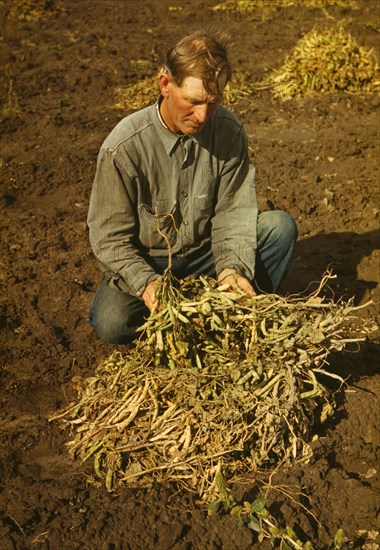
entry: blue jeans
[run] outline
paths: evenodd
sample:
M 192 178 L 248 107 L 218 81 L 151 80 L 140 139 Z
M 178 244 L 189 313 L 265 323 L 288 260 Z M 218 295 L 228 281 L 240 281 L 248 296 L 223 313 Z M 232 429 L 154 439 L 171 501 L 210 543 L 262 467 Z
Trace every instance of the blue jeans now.
M 295 221 L 284 211 L 267 211 L 259 214 L 258 221 L 258 237 L 255 267 L 255 279 L 251 282 L 257 292 L 276 292 L 287 271 L 292 259 L 294 248 L 298 233 Z M 149 311 L 142 300 L 121 291 L 108 285 L 110 275 L 106 274 L 101 285 L 96 292 L 89 310 L 89 322 L 95 329 L 100 339 L 106 342 L 116 344 L 122 344 L 130 342 L 136 335 L 136 329 L 143 324 L 145 318 L 149 317 Z M 216 275 L 211 248 L 208 247 L 189 260 L 181 256 L 172 258 L 172 274 L 179 279 L 191 275 L 197 276 L 201 274 L 216 278 Z M 159 274 L 163 273 L 168 263 L 168 257 L 149 258 L 149 260 Z

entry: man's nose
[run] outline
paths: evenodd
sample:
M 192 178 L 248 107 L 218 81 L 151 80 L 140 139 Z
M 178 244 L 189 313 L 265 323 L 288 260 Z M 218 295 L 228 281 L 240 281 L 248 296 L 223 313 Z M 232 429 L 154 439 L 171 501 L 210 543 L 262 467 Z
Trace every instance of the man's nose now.
M 209 115 L 209 105 L 207 103 L 203 104 L 197 105 L 196 109 L 196 113 L 197 122 L 201 124 L 205 123 L 206 122 Z

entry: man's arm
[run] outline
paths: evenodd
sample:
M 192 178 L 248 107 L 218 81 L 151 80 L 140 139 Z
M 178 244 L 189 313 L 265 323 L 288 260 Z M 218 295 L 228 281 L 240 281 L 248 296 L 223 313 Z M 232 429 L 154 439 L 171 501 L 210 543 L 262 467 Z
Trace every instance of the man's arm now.
M 138 230 L 137 208 L 136 203 L 137 199 L 132 175 L 127 173 L 125 168 L 119 165 L 112 151 L 105 149 L 101 149 L 98 158 L 97 168 L 91 195 L 88 219 L 91 246 L 96 257 L 102 265 L 103 269 L 114 274 L 114 281 L 118 288 L 131 295 L 142 297 L 145 290 L 150 283 L 159 276 L 154 270 L 144 259 L 137 246 Z

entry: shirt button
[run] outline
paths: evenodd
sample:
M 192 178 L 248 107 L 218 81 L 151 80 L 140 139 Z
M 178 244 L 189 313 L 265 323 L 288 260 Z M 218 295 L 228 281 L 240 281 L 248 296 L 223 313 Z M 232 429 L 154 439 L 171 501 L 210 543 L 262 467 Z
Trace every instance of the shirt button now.
M 186 197 L 188 196 L 188 193 L 187 192 L 183 192 L 183 196 Z
M 188 223 L 188 220 L 184 220 L 184 223 L 183 221 L 184 225 L 188 225 L 189 221 Z

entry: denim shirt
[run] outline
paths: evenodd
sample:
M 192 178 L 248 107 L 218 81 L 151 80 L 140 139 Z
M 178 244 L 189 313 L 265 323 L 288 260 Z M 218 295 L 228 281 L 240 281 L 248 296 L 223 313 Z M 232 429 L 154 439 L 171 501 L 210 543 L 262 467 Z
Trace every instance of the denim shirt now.
M 152 105 L 121 120 L 104 142 L 99 152 L 96 173 L 91 195 L 88 219 L 92 249 L 103 271 L 111 273 L 111 279 L 118 288 L 131 295 L 141 296 L 147 284 L 158 277 L 147 260 L 150 256 L 189 255 L 206 245 L 211 245 L 217 274 L 228 269 L 253 280 L 257 236 L 257 205 L 255 187 L 254 168 L 249 159 L 247 137 L 239 120 L 223 106 L 218 107 L 197 136 L 178 135 L 166 128 L 159 116 L 157 106 Z

